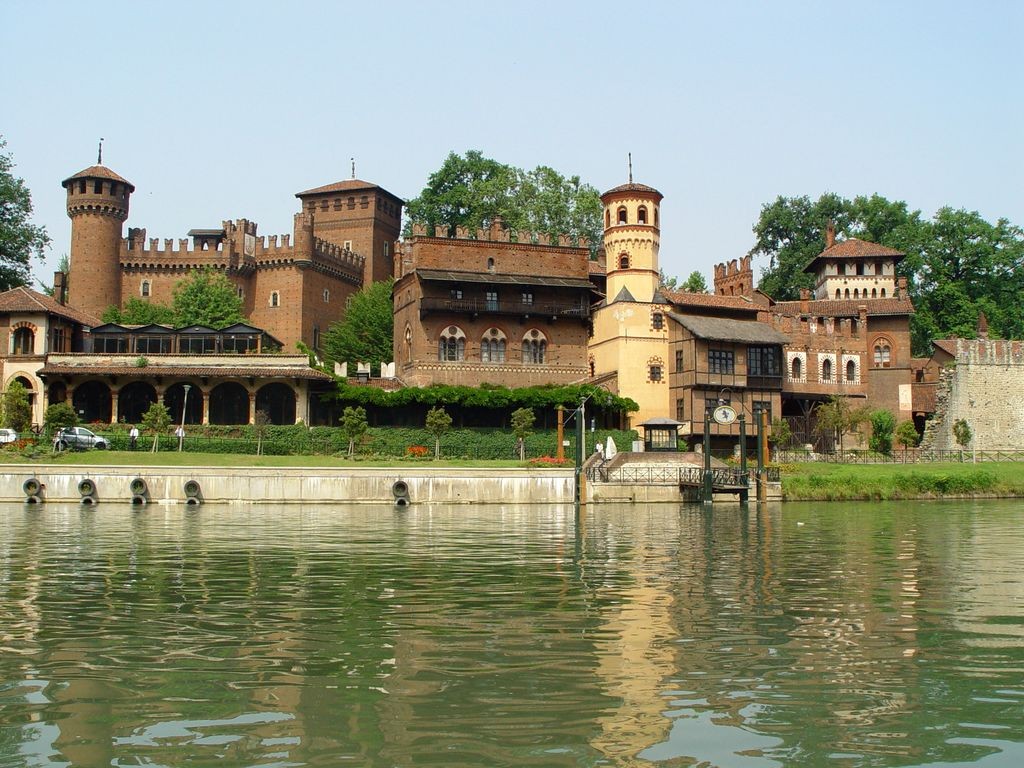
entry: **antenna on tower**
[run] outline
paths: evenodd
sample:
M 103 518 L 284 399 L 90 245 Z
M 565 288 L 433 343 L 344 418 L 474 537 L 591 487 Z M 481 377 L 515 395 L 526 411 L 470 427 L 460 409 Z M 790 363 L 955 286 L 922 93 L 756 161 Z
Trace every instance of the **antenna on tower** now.
M 356 178 L 355 163 L 354 157 L 352 158 L 351 159 L 351 178 L 354 179 Z
M 102 137 L 99 139 L 98 152 L 97 165 L 102 165 L 102 144 L 104 140 Z
M 633 182 L 632 164 L 631 157 L 631 151 L 628 155 L 628 180 L 631 185 Z

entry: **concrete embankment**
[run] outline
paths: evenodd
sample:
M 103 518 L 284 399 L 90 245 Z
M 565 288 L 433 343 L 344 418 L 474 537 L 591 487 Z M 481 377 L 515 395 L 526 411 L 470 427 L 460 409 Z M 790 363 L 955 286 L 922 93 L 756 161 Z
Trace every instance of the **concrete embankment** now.
M 573 470 L 438 468 L 305 468 L 147 467 L 51 465 L 7 465 L 0 481 L 0 500 L 11 502 L 37 501 L 101 503 L 143 503 L 166 504 L 243 502 L 270 503 L 341 503 L 546 504 L 573 503 Z

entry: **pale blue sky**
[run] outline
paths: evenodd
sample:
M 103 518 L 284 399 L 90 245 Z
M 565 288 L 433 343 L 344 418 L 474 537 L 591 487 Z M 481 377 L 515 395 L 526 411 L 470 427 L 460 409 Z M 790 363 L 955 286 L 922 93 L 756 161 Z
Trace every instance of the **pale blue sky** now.
M 34 270 L 46 283 L 71 237 L 60 180 L 95 163 L 97 138 L 105 137 L 104 163 L 136 185 L 129 226 L 146 226 L 150 237 L 180 238 L 192 229 L 244 216 L 258 222 L 261 235 L 291 233 L 297 191 L 349 177 L 349 157 L 356 156 L 357 175 L 407 199 L 416 196 L 450 150 L 478 149 L 497 160 L 528 168 L 544 163 L 604 190 L 625 181 L 627 151 L 633 153 L 635 179 L 663 191 L 661 264 L 668 274 L 711 273 L 712 264 L 745 254 L 761 205 L 779 195 L 880 194 L 931 214 L 945 203 L 1024 225 L 1024 109 L 1022 105 L 1024 2 L 579 2 L 451 3 L 67 2 L 5 0 L 0 6 L 0 37 L 5 63 L 0 131 L 33 195 L 37 222 L 46 225 L 54 241 L 47 262 Z

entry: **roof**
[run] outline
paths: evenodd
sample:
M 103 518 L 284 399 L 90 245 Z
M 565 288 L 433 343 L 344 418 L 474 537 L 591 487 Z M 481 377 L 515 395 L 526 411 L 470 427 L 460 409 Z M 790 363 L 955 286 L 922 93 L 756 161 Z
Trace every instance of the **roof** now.
M 759 344 L 784 344 L 789 341 L 788 337 L 766 324 L 756 321 L 686 315 L 669 312 L 669 317 L 691 332 L 696 337 L 709 340 Z
M 678 421 L 667 417 L 656 417 L 647 420 L 644 422 L 639 424 L 638 426 L 645 427 L 652 427 L 656 428 L 661 427 L 675 427 L 682 426 L 683 422 Z
M 803 272 L 815 272 L 814 267 L 820 260 L 838 258 L 848 259 L 867 258 L 889 257 L 898 262 L 905 256 L 903 252 L 875 243 L 855 238 L 850 238 L 836 243 L 819 254 L 804 268 Z
M 933 346 L 954 357 L 957 355 L 957 338 L 951 338 L 949 339 L 934 339 L 932 342 Z
M 9 290 L 0 294 L 0 312 L 44 312 L 64 318 L 89 327 L 99 325 L 102 321 L 98 318 L 68 306 L 61 304 L 51 297 L 28 288 L 23 285 Z
M 486 272 L 465 272 L 449 270 L 438 270 L 417 268 L 415 272 L 421 279 L 431 281 L 464 282 L 529 285 L 540 285 L 552 287 L 592 288 L 593 285 L 589 279 L 548 276 L 498 274 Z
M 195 377 L 238 377 L 285 378 L 332 381 L 333 377 L 321 371 L 307 367 L 302 368 L 285 365 L 274 366 L 265 360 L 259 360 L 252 356 L 246 356 L 246 360 L 251 360 L 254 365 L 201 365 L 197 356 L 197 364 L 188 365 L 162 364 L 158 355 L 147 355 L 147 366 L 141 368 L 132 363 L 109 361 L 107 365 L 96 361 L 93 355 L 93 359 L 79 363 L 59 362 L 48 363 L 38 372 L 42 375 L 64 375 L 99 374 L 133 377 L 172 376 Z
M 135 186 L 125 179 L 105 166 L 99 165 L 94 165 L 79 172 L 69 177 L 62 182 L 62 186 L 66 188 L 69 182 L 75 179 L 90 178 L 96 178 L 107 179 L 120 182 L 126 184 L 133 193 L 135 190 Z
M 775 303 L 771 308 L 772 313 L 790 316 L 799 316 L 805 314 L 830 317 L 858 316 L 860 306 L 866 307 L 869 316 L 914 314 L 913 302 L 908 298 L 886 298 L 887 299 L 831 300 L 815 300 L 807 302 L 807 311 L 802 311 L 802 301 L 783 301 Z
M 626 286 L 623 286 L 613 300 L 615 302 L 635 302 L 636 300 Z
M 657 195 L 660 198 L 664 196 L 656 189 L 647 185 L 631 182 L 614 187 L 601 195 L 602 198 L 610 195 L 629 192 Z
M 741 296 L 726 296 L 704 293 L 681 291 L 673 291 L 661 287 L 660 292 L 669 302 L 675 305 L 686 306 L 723 308 L 756 312 L 763 308 L 753 302 L 750 298 Z
M 348 192 L 362 190 L 379 190 L 397 199 L 399 198 L 375 184 L 358 179 L 348 179 L 296 193 L 296 197 L 302 197 L 320 194 L 343 192 Z
M 597 260 L 588 260 L 588 270 L 591 275 L 606 275 L 606 266 Z

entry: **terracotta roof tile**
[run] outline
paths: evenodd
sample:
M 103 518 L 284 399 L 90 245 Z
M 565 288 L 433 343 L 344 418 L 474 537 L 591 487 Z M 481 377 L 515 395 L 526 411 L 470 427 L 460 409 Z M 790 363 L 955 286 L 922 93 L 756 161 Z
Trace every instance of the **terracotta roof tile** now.
M 296 193 L 296 197 L 301 197 L 319 194 L 338 192 L 342 192 L 364 190 L 379 190 L 387 192 L 377 185 L 358 179 L 348 179 L 341 181 Z
M 68 306 L 59 304 L 56 300 L 51 297 L 22 286 L 0 293 L 0 312 L 45 312 L 91 327 L 99 325 L 103 322 L 98 318 Z
M 885 299 L 853 300 L 813 300 L 808 302 L 807 314 L 829 317 L 859 316 L 859 306 L 866 306 L 868 316 L 913 314 L 915 310 L 910 298 L 887 298 Z M 784 301 L 775 303 L 771 308 L 772 313 L 788 316 L 799 316 L 803 314 L 801 301 Z
M 627 192 L 636 192 L 656 195 L 660 198 L 664 196 L 656 189 L 647 185 L 631 182 L 614 187 L 602 194 L 602 198 L 609 195 Z
M 85 169 L 69 177 L 62 182 L 62 186 L 66 187 L 71 180 L 82 178 L 96 178 L 107 179 L 124 183 L 134 192 L 136 186 L 108 168 L 101 165 L 96 165 Z
M 595 260 L 590 260 L 588 263 L 588 270 L 590 275 L 602 275 L 606 274 L 606 269 L 605 265 Z
M 957 353 L 957 338 L 950 338 L 948 339 L 936 339 L 931 342 L 934 346 L 950 355 L 955 357 Z
M 310 368 L 301 369 L 288 366 L 277 367 L 271 366 L 236 366 L 162 365 L 151 356 L 147 358 L 148 364 L 142 368 L 132 365 L 104 365 L 100 364 L 82 365 L 48 363 L 39 371 L 43 375 L 81 375 L 92 374 L 113 375 L 129 377 L 150 377 L 156 375 L 198 377 L 232 377 L 291 378 L 332 381 L 333 377 L 321 371 Z
M 662 289 L 663 294 L 672 304 L 680 306 L 709 307 L 743 310 L 756 313 L 761 307 L 754 303 L 748 298 L 740 296 L 723 296 L 719 295 Z
M 855 238 L 850 238 L 839 242 L 821 252 L 804 268 L 804 272 L 812 273 L 816 272 L 819 261 L 823 259 L 842 258 L 854 259 L 859 258 L 871 258 L 886 257 L 893 258 L 897 263 L 905 256 L 903 252 L 875 243 Z

